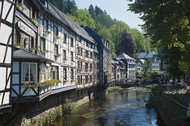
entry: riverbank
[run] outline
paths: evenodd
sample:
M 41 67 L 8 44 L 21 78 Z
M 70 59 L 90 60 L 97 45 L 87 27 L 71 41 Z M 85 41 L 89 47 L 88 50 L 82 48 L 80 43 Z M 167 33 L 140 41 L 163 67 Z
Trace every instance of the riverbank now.
M 184 92 L 183 89 L 174 89 L 174 87 L 166 87 L 168 88 L 162 87 L 166 85 L 159 85 L 153 84 L 155 85 L 149 85 L 145 87 L 150 90 L 151 94 L 150 96 L 151 96 L 150 100 L 147 105 L 148 107 L 151 106 L 155 106 L 158 110 L 160 114 L 162 119 L 167 126 L 189 126 L 190 124 L 190 95 L 187 91 L 186 93 L 179 93 L 183 91 Z M 171 90 L 172 88 L 172 92 Z
M 58 118 L 64 115 L 65 114 L 69 113 L 69 112 L 74 110 L 75 108 L 79 107 L 84 104 L 89 102 L 94 99 L 94 92 L 88 93 L 88 92 L 84 90 L 81 94 L 72 96 L 70 99 L 66 98 L 62 104 L 58 106 L 56 106 L 47 110 L 46 110 L 38 115 L 31 118 L 25 119 L 27 118 L 23 118 L 22 123 L 21 125 L 24 126 L 44 126 L 49 125 Z M 74 92 L 76 93 L 78 94 L 78 92 Z
M 117 126 L 124 125 L 139 125 L 139 126 L 143 125 L 148 126 L 148 125 L 157 126 L 157 112 L 153 109 L 155 108 L 147 108 L 145 105 L 149 98 L 149 93 L 145 88 L 137 87 L 133 87 L 129 88 L 123 88 L 120 90 L 114 90 L 117 88 L 109 88 L 109 93 L 105 95 L 103 95 L 98 99 L 87 103 L 75 109 L 70 113 L 69 113 L 58 119 L 54 122 L 53 121 L 52 126 L 60 126 L 64 125 L 71 126 L 113 126 L 119 125 Z

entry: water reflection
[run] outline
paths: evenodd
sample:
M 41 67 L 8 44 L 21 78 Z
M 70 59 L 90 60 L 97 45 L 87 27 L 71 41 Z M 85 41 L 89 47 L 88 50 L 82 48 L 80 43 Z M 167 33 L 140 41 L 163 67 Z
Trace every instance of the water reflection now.
M 107 95 L 103 96 L 98 100 L 85 104 L 78 108 L 70 114 L 64 116 L 58 120 L 52 125 L 57 126 L 157 126 L 157 115 L 156 111 L 152 108 L 146 108 L 145 105 L 149 97 L 149 93 L 144 89 L 140 88 L 136 88 L 132 87 L 134 88 L 125 89 L 120 91 L 116 93 L 110 93 Z

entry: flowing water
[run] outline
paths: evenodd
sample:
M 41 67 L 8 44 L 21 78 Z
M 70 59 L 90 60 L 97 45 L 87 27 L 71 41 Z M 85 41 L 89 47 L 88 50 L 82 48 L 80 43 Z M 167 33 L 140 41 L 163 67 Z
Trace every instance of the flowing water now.
M 83 105 L 80 107 L 76 109 L 71 113 L 62 117 L 54 122 L 52 126 L 158 126 L 157 115 L 158 115 L 155 109 L 153 108 L 148 108 L 145 106 L 146 102 L 149 98 L 149 94 L 146 89 L 134 87 L 126 89 L 125 89 L 107 94 L 99 99 Z

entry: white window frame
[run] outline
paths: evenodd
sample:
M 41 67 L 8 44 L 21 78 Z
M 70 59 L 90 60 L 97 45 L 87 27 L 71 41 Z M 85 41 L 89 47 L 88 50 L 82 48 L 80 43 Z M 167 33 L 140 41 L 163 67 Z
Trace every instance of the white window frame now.
M 23 78 L 23 64 L 29 64 L 29 69 L 30 71 L 30 66 L 31 64 L 35 64 L 36 66 L 36 83 L 38 80 L 38 70 L 37 72 L 38 68 L 37 70 L 38 66 L 38 63 L 34 62 L 22 62 L 21 65 L 21 83 L 33 82 L 32 80 L 31 82 L 29 77 L 29 80 L 29 81 L 24 81 Z M 29 76 L 30 76 L 30 72 L 28 72 Z

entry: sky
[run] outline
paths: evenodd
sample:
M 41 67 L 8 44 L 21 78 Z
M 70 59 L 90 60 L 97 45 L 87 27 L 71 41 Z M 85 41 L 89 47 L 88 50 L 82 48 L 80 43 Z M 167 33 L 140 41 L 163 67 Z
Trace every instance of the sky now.
M 102 10 L 106 10 L 107 13 L 113 18 L 115 18 L 119 20 L 123 21 L 127 24 L 128 24 L 130 28 L 136 28 L 141 31 L 142 31 L 140 26 L 138 26 L 143 24 L 143 21 L 138 18 L 140 16 L 131 12 L 126 10 L 128 10 L 128 3 L 130 3 L 126 0 L 75 0 L 76 4 L 79 9 L 88 9 L 90 4 L 91 4 L 95 7 L 96 5 L 102 9 Z

